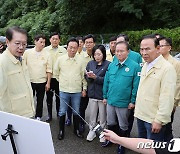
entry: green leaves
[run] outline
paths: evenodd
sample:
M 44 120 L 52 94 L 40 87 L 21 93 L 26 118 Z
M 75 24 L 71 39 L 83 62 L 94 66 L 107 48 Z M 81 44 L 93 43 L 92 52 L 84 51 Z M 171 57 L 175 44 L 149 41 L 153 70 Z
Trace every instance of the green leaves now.
M 23 0 L 7 0 L 3 1 L 0 1 L 0 34 L 3 35 L 8 26 L 19 25 L 26 29 L 29 33 L 30 42 L 36 33 L 44 33 L 48 37 L 50 33 L 55 31 L 60 32 L 63 36 L 74 35 L 84 35 L 90 33 L 102 34 L 103 33 L 116 33 L 121 31 L 134 30 L 150 29 L 169 28 L 174 28 L 180 26 L 180 14 L 179 7 L 180 9 L 180 4 L 178 0 L 158 0 L 154 1 L 144 0 L 100 0 L 96 1 L 88 0 Z
M 141 19 L 143 15 L 142 9 L 141 9 L 143 2 L 143 0 L 139 1 L 141 0 L 134 1 L 128 0 L 123 0 L 115 2 L 114 7 L 118 9 L 122 12 L 125 13 L 134 14 L 136 18 Z

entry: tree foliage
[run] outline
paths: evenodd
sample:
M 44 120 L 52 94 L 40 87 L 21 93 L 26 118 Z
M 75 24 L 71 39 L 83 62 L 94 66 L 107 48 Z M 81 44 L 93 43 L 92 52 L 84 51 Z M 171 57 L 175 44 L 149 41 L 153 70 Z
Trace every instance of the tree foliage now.
M 48 36 L 50 32 L 57 31 L 64 35 L 81 35 L 89 33 L 115 33 L 121 31 L 130 30 L 134 30 L 166 28 L 174 28 L 180 26 L 180 14 L 179 7 L 180 9 L 180 4 L 179 0 L 158 0 L 154 1 L 144 0 L 99 0 L 97 1 L 87 0 L 24 0 L 5 0 L 0 2 L 0 35 L 3 35 L 7 27 L 14 25 L 18 25 L 24 28 L 28 31 L 31 38 L 38 33 L 43 33 Z

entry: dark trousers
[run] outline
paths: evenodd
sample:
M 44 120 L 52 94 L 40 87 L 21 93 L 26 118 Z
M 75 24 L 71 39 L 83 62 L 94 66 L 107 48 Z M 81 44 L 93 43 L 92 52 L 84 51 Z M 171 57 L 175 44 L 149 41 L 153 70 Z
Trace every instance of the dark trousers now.
M 69 106 L 68 108 L 67 113 L 67 117 L 70 121 L 71 120 L 72 114 L 72 110 Z M 70 105 L 71 107 L 71 104 Z
M 174 115 L 175 111 L 173 111 L 171 115 L 171 123 L 170 121 L 167 125 L 166 123 L 165 133 L 165 137 L 164 141 L 166 142 L 170 142 L 171 139 L 173 139 L 173 135 L 172 130 L 173 132 L 172 125 L 174 119 Z
M 131 131 L 133 126 L 134 118 L 134 109 L 130 109 L 128 120 L 129 126 L 128 127 L 127 136 L 130 136 Z
M 86 97 L 81 97 L 80 110 L 80 114 L 83 119 L 85 119 L 85 111 L 88 105 L 89 99 L 89 98 L 86 94 Z M 81 118 L 80 120 L 80 124 L 84 124 L 84 122 Z
M 52 118 L 52 106 L 54 93 L 52 92 L 53 91 L 55 91 L 56 94 L 58 94 L 54 96 L 56 96 L 56 111 L 58 116 L 59 111 L 60 101 L 58 96 L 59 96 L 59 83 L 55 78 L 51 78 L 50 88 L 49 92 L 48 90 L 46 93 L 47 97 L 47 105 L 49 118 Z M 51 89 L 52 91 L 51 91 L 50 91 Z
M 42 117 L 43 105 L 43 101 L 45 92 L 45 88 L 46 82 L 44 83 L 31 83 L 31 84 L 33 91 L 33 95 L 34 97 L 36 93 L 37 103 L 36 108 L 36 112 L 35 117 Z

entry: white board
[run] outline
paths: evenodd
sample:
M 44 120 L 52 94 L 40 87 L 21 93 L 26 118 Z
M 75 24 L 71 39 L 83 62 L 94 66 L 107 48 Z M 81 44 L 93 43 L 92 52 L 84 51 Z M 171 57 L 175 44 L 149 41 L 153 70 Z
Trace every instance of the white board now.
M 10 123 L 13 127 L 13 131 L 14 130 L 18 132 L 18 134 L 13 134 L 14 139 L 15 141 L 17 152 L 19 154 L 55 154 L 54 149 L 51 133 L 50 127 L 48 123 L 43 122 L 32 119 L 27 118 L 12 114 L 3 112 L 0 111 L 0 135 L 3 135 L 7 131 L 5 130 Z M 9 136 L 7 137 L 6 141 L 2 140 L 1 136 L 0 137 L 0 154 L 13 154 L 13 151 Z

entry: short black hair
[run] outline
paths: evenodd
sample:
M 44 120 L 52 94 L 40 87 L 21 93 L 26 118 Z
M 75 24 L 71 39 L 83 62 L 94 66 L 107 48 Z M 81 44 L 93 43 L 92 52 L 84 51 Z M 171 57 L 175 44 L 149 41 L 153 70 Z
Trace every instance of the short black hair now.
M 83 37 L 83 41 L 84 43 L 86 39 L 92 38 L 94 43 L 96 42 L 96 39 L 94 35 L 90 34 L 87 35 Z
M 95 61 L 94 55 L 96 50 L 98 49 L 102 52 L 103 56 L 103 59 L 101 60 L 105 61 L 106 59 L 106 50 L 104 46 L 102 45 L 95 45 L 92 50 L 92 56 Z
M 158 35 L 160 39 L 160 37 L 164 37 L 164 36 L 158 33 L 156 33 L 152 35 L 155 35 L 156 39 L 157 37 Z
M 130 47 L 128 42 L 124 41 L 119 41 L 121 42 L 117 42 L 116 45 L 117 46 L 119 44 L 125 44 L 126 47 L 129 52 Z
M 9 28 L 8 28 L 6 32 L 6 37 L 10 42 L 12 40 L 13 36 L 13 32 L 15 31 L 20 33 L 26 35 L 27 38 L 27 34 L 28 35 L 26 30 L 18 26 L 14 26 Z
M 172 46 L 172 39 L 171 38 L 161 37 L 157 39 L 160 40 L 158 41 L 165 40 L 166 42 L 166 44 Z
M 79 48 L 79 41 L 74 37 L 70 38 L 67 42 L 67 48 L 69 44 L 71 42 L 76 42 Z
M 83 41 L 83 37 L 81 36 L 77 36 L 76 38 L 78 41 L 81 40 Z
M 159 41 L 155 35 L 153 34 L 149 34 L 151 35 L 146 35 L 142 37 L 141 41 L 145 39 L 150 39 L 154 40 L 154 44 L 156 48 L 159 44 Z
M 117 38 L 122 37 L 124 38 L 124 41 L 129 42 L 129 38 L 128 35 L 124 34 L 119 34 L 117 37 Z
M 45 39 L 46 39 L 45 35 L 41 34 L 37 34 L 36 36 L 35 34 L 34 41 L 38 41 L 40 38 Z
M 117 37 L 116 36 L 112 36 L 111 38 L 110 36 L 109 42 L 114 41 L 116 41 Z
M 50 38 L 55 35 L 59 35 L 58 36 L 60 40 L 60 34 L 57 32 L 53 32 L 50 34 Z

